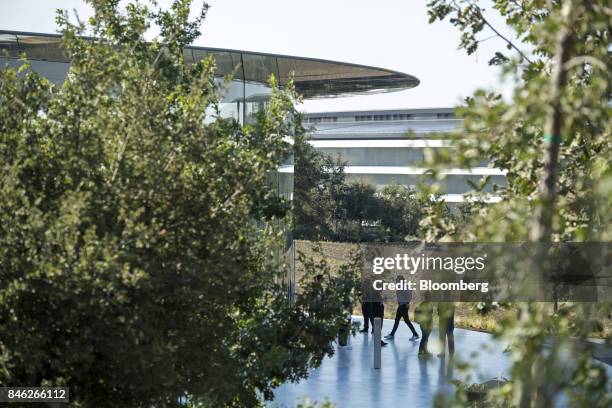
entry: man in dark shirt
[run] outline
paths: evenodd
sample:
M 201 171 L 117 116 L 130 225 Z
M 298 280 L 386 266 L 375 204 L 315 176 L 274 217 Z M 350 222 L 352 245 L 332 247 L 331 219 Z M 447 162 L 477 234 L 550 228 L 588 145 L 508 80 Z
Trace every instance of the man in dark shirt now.
M 380 292 L 373 289 L 371 282 L 365 282 L 364 285 L 362 297 L 362 311 L 364 322 L 364 328 L 359 332 L 368 333 L 370 324 L 372 325 L 372 334 L 374 330 L 374 317 L 381 317 L 381 329 L 384 322 L 384 304 Z M 384 346 L 388 344 L 381 340 L 381 345 Z

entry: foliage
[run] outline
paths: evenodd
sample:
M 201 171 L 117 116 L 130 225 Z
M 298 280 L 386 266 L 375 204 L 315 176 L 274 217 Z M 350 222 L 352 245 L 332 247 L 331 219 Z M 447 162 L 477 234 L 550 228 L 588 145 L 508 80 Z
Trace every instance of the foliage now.
M 378 220 L 381 209 L 379 206 L 380 201 L 376 195 L 376 191 L 375 187 L 367 183 L 356 181 L 350 183 L 345 187 L 343 196 L 341 198 L 341 204 L 345 213 L 346 220 L 355 224 L 357 228 L 356 233 L 358 238 L 362 235 L 363 229 L 363 224 L 369 220 Z
M 306 397 L 303 401 L 296 406 L 296 408 L 335 408 L 336 406 L 330 402 L 326 400 L 323 404 L 318 404 L 317 401 L 313 401 Z
M 379 194 L 379 200 L 382 202 L 381 207 L 380 219 L 381 225 L 385 227 L 388 233 L 388 241 L 401 241 L 408 240 L 418 235 L 419 231 L 419 224 L 423 215 L 422 211 L 423 205 L 423 200 L 419 198 L 417 194 L 413 189 L 397 184 L 391 184 L 384 187 Z
M 518 40 L 503 36 L 488 21 L 480 4 L 472 1 L 434 0 L 429 3 L 430 22 L 447 19 L 461 31 L 461 46 L 470 54 L 478 49 L 480 35 L 490 29 L 504 44 L 507 50 L 496 52 L 490 63 L 500 64 L 506 75 L 513 75 L 516 85 L 511 101 L 505 101 L 500 95 L 480 90 L 459 110 L 465 121 L 455 140 L 453 152 L 429 152 L 430 164 L 434 167 L 451 163 L 463 167 L 472 166 L 484 159 L 493 166 L 507 171 L 507 187 L 498 189 L 503 201 L 494 205 L 478 206 L 468 213 L 469 221 L 460 229 L 433 212 L 429 212 L 426 226 L 428 239 L 481 242 L 542 241 L 610 241 L 612 234 L 610 208 L 612 204 L 612 170 L 610 166 L 612 131 L 609 74 L 612 70 L 612 61 L 609 56 L 611 12 L 606 1 L 571 1 L 555 2 L 496 0 L 492 6 L 505 20 Z M 594 363 L 588 351 L 581 348 L 581 341 L 600 319 L 609 317 L 610 303 L 570 304 L 571 314 L 561 311 L 552 315 L 544 305 L 521 303 L 520 317 L 510 318 L 500 324 L 498 335 L 509 340 L 512 346 L 512 378 L 507 392 L 513 407 L 549 407 L 557 401 L 559 393 L 565 393 L 571 406 L 610 406 L 611 389 L 605 371 Z M 552 332 L 559 335 L 552 347 L 546 348 Z
M 492 301 L 482 301 L 476 303 L 473 308 L 476 313 L 484 315 L 489 313 L 492 311 L 504 306 L 503 301 L 501 305 L 500 302 Z
M 300 379 L 330 351 L 329 342 L 334 338 L 346 286 L 330 280 L 324 304 L 313 304 L 313 290 L 304 290 L 293 305 L 277 282 L 283 266 L 278 264 L 279 232 L 271 226 L 286 213 L 266 181 L 291 148 L 283 139 L 294 131 L 290 117 L 296 97 L 290 84 L 281 92 L 272 77 L 273 93 L 267 109 L 246 126 L 218 117 L 219 92 L 212 59 L 186 64 L 181 49 L 195 39 L 207 6 L 194 21 L 189 20 L 190 1 L 176 0 L 168 10 L 149 9 L 137 2 L 120 9 L 116 0 L 90 0 L 95 15 L 86 24 L 72 24 L 65 13 L 58 14 L 63 48 L 71 63 L 66 82 L 54 85 L 23 65 L 19 73 L 5 66 L 0 74 L 0 383 L 18 386 L 68 386 L 74 407 L 127 406 L 131 407 L 176 406 L 182 396 L 197 406 L 258 406 L 260 395 L 271 399 L 273 388 L 284 381 Z M 160 29 L 160 36 L 149 44 L 142 39 L 152 23 Z M 80 37 L 87 28 L 94 39 Z
M 294 213 L 297 239 L 341 241 L 340 242 L 402 241 L 413 238 L 417 235 L 422 214 L 423 201 L 414 190 L 398 184 L 391 184 L 378 191 L 372 185 L 359 181 L 347 181 L 344 171 L 346 163 L 319 151 L 308 143 L 306 130 L 302 129 L 301 137 L 296 138 L 295 157 L 295 174 Z
M 294 141 L 295 165 L 294 202 L 293 213 L 295 224 L 295 236 L 299 238 L 318 240 L 323 239 L 331 239 L 337 231 L 339 220 L 344 218 L 341 200 L 346 188 L 346 177 L 344 171 L 345 163 L 338 159 L 323 154 L 315 149 L 308 141 L 307 130 L 301 126 L 301 116 L 297 115 L 296 120 L 296 132 Z
M 455 387 L 455 395 L 437 395 L 434 401 L 434 407 L 440 407 L 458 408 L 467 406 L 474 407 L 479 407 L 502 406 L 506 407 L 510 406 L 510 401 L 508 398 L 508 388 L 507 379 L 503 378 L 498 379 L 494 379 L 481 383 L 476 383 L 468 384 L 458 380 L 452 380 Z

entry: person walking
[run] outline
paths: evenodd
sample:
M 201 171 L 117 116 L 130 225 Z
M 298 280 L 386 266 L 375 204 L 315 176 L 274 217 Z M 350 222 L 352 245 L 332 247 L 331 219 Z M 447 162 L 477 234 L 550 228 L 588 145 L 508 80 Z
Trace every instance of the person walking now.
M 373 328 L 374 311 L 373 313 L 374 306 L 374 302 L 372 302 L 372 290 L 370 282 L 365 281 L 363 285 L 361 296 L 361 309 L 364 323 L 363 328 L 359 331 L 362 333 L 369 333 L 370 323 Z
M 368 333 L 371 324 L 372 327 L 372 334 L 374 331 L 374 318 L 379 317 L 381 318 L 381 329 L 384 322 L 384 304 L 380 292 L 373 289 L 370 282 L 366 282 L 364 285 L 362 297 L 362 312 L 364 320 L 364 328 L 359 332 L 364 333 Z M 387 343 L 381 340 L 381 345 L 386 347 Z
M 375 315 L 375 310 L 377 306 L 377 302 L 366 301 L 362 301 L 362 304 L 361 308 L 364 322 L 364 327 L 359 331 L 363 333 L 368 333 L 370 329 L 370 325 L 372 325 L 372 332 L 373 330 L 373 322 Z
M 386 339 L 392 340 L 399 326 L 402 317 L 404 321 L 408 326 L 412 333 L 412 337 L 408 340 L 414 341 L 420 338 L 416 331 L 409 318 L 409 304 L 412 299 L 412 293 L 408 288 L 403 290 L 396 290 L 397 301 L 398 305 L 396 310 L 395 321 L 392 330 L 385 338 Z M 400 275 L 397 277 L 396 282 L 399 283 L 403 281 L 404 277 Z
M 381 319 L 381 330 L 382 332 L 382 327 L 384 323 L 384 303 L 381 296 L 380 297 L 380 293 L 377 292 L 377 297 L 381 299 L 377 302 L 373 302 L 372 310 L 373 316 L 373 318 L 377 317 Z M 386 346 L 387 344 L 385 341 L 381 340 L 381 346 Z M 373 319 L 372 320 L 372 334 L 374 331 L 374 326 Z
M 429 292 L 424 292 L 424 301 L 419 304 L 415 309 L 414 316 L 414 320 L 419 324 L 421 331 L 421 340 L 419 344 L 419 349 L 418 353 L 419 357 L 430 357 L 431 355 L 427 348 L 429 336 L 433 328 L 433 304 L 429 300 Z
M 454 321 L 455 307 L 454 302 L 439 302 L 437 305 L 439 321 L 439 339 L 441 346 L 441 351 L 438 357 L 444 358 L 446 350 L 446 342 L 448 339 L 448 346 L 449 354 L 452 358 L 455 352 L 454 335 Z

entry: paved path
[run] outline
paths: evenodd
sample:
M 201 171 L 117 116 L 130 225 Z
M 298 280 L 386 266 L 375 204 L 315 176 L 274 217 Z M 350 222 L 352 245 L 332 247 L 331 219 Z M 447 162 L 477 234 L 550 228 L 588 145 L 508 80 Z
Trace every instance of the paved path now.
M 501 376 L 509 377 L 509 356 L 504 352 L 505 346 L 486 333 L 460 329 L 455 329 L 456 356 L 453 364 L 447 359 L 437 358 L 437 329 L 430 335 L 430 350 L 435 356 L 424 362 L 417 357 L 418 342 L 409 342 L 410 332 L 406 325 L 402 322 L 394 340 L 382 349 L 382 366 L 380 370 L 372 369 L 372 335 L 359 333 L 351 338 L 348 347 L 337 347 L 333 357 L 325 359 L 320 367 L 312 371 L 309 378 L 297 384 L 285 384 L 276 391 L 276 400 L 268 404 L 269 407 L 294 407 L 307 396 L 314 401 L 322 402 L 328 399 L 340 408 L 347 407 L 355 408 L 366 407 L 432 407 L 436 392 L 452 393 L 454 387 L 450 382 L 453 378 L 465 380 L 465 375 L 460 368 L 460 361 L 468 361 L 477 370 L 471 370 L 472 376 L 469 382 L 481 382 Z M 385 320 L 382 333 L 387 334 L 392 326 L 392 320 Z

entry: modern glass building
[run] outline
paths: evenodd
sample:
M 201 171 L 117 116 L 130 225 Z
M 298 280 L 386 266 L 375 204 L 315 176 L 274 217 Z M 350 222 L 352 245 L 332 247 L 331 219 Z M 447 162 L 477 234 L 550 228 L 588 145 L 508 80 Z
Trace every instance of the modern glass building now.
M 420 182 L 433 182 L 426 174 L 428 169 L 424 165 L 424 155 L 427 148 L 444 148 L 450 146 L 445 134 L 458 130 L 462 120 L 455 117 L 453 109 L 447 108 L 416 109 L 311 113 L 305 115 L 305 125 L 313 128 L 311 144 L 325 153 L 339 157 L 347 163 L 345 170 L 348 180 L 357 180 L 369 183 L 380 189 L 389 184 L 396 183 L 409 187 L 414 187 Z M 443 171 L 444 179 L 439 182 L 444 199 L 449 203 L 459 203 L 465 200 L 465 193 L 473 189 L 470 183 L 478 184 L 483 177 L 490 176 L 483 192 L 493 193 L 493 185 L 503 186 L 506 182 L 504 170 L 489 167 L 483 160 L 478 167 L 467 169 L 453 168 Z M 499 197 L 491 193 L 485 200 L 492 202 L 498 201 Z
M 297 92 L 307 99 L 397 91 L 416 87 L 420 81 L 412 75 L 381 68 L 318 59 L 225 49 L 189 46 L 182 51 L 186 62 L 194 62 L 212 56 L 215 60 L 220 83 L 224 88 L 220 109 L 221 116 L 233 118 L 241 124 L 247 123 L 253 118 L 253 114 L 266 105 L 271 93 L 268 83 L 270 75 L 274 75 L 281 86 L 285 85 L 292 75 Z M 22 64 L 21 56 L 25 55 L 31 68 L 56 83 L 63 83 L 69 69 L 70 62 L 63 53 L 60 35 L 6 31 L 0 30 L 0 62 L 16 68 Z M 291 199 L 293 190 L 293 163 L 289 160 L 280 166 L 276 174 L 271 174 L 269 180 L 281 195 Z M 278 251 L 292 263 L 294 258 L 291 231 L 286 229 L 285 247 Z M 289 294 L 293 293 L 294 282 L 293 267 L 284 281 L 288 284 Z M 231 81 L 225 82 L 226 76 L 231 76 Z
M 293 73 L 296 88 L 305 99 L 396 91 L 412 88 L 419 84 L 419 80 L 414 76 L 386 69 L 326 60 L 225 49 L 189 46 L 182 51 L 187 62 L 202 60 L 208 56 L 213 56 L 217 66 L 217 73 L 220 78 L 233 74 L 233 79 L 228 86 L 223 99 L 222 113 L 226 116 L 235 118 L 244 123 L 252 113 L 265 102 L 270 94 L 270 89 L 267 85 L 271 74 L 275 75 L 282 87 Z M 61 36 L 54 34 L 44 34 L 6 31 L 0 30 L 0 59 L 3 59 L 3 53 L 8 53 L 10 65 L 18 66 L 20 55 L 25 54 L 34 70 L 44 74 L 49 79 L 58 83 L 63 82 L 69 67 L 69 62 L 61 49 Z
M 407 89 L 417 86 L 419 82 L 417 78 L 407 74 L 380 68 L 318 59 L 214 48 L 198 47 L 193 46 L 184 48 L 183 54 L 188 62 L 198 61 L 210 56 L 214 56 L 220 83 L 227 75 L 232 75 L 232 80 L 224 86 L 224 93 L 220 108 L 222 116 L 234 118 L 241 123 L 247 123 L 255 112 L 265 105 L 271 92 L 267 82 L 272 74 L 277 78 L 281 86 L 287 83 L 290 75 L 294 75 L 294 83 L 297 90 L 305 98 L 319 98 L 395 91 Z M 20 56 L 25 54 L 32 69 L 61 84 L 66 76 L 70 63 L 62 51 L 61 36 L 54 34 L 46 34 L 4 31 L 0 30 L 0 60 L 14 67 L 21 65 Z M 292 166 L 283 166 L 279 171 L 284 174 L 292 174 L 293 170 Z M 8 54 L 8 62 L 3 56 Z

